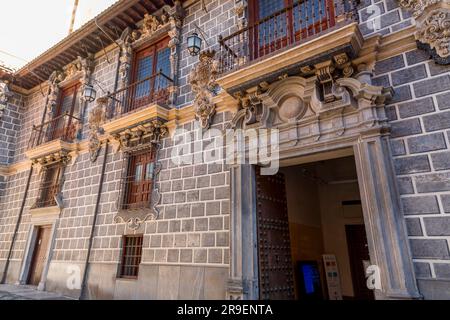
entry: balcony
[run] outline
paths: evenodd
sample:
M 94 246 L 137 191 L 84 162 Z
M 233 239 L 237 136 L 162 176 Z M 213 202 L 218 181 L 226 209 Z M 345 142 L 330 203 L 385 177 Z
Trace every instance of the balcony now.
M 28 149 L 25 154 L 30 159 L 42 163 L 46 162 L 49 160 L 59 160 L 59 158 L 71 152 L 76 150 L 75 142 L 78 129 L 80 123 L 80 119 L 65 112 L 64 114 L 57 117 L 38 126 L 33 126 L 31 135 L 28 146 Z
M 257 85 L 262 82 L 276 79 L 285 74 L 298 74 L 300 70 L 328 60 L 336 55 L 345 53 L 351 58 L 355 57 L 361 48 L 363 39 L 358 27 L 358 16 L 356 8 L 356 1 L 348 0 L 306 0 L 297 2 L 292 6 L 288 7 L 248 26 L 228 36 L 219 38 L 220 50 L 219 55 L 220 75 L 218 82 L 224 89 L 231 93 Z
M 158 73 L 152 76 L 134 83 L 107 96 L 105 100 L 107 104 L 106 109 L 106 123 L 102 126 L 106 133 L 113 135 L 131 127 L 147 122 L 153 119 L 162 118 L 167 114 L 167 107 L 170 103 L 173 86 L 173 80 L 159 71 Z

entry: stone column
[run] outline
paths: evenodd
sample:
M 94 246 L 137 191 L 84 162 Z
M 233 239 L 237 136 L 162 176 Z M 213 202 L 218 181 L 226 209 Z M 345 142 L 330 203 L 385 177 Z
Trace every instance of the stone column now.
M 385 136 L 372 136 L 370 137 L 363 137 L 355 144 L 354 149 L 359 183 L 370 255 L 372 265 L 378 266 L 381 278 L 381 289 L 375 291 L 377 299 L 416 299 L 421 297 L 417 288 L 403 213 L 401 208 L 394 170 L 389 145 L 389 138 Z
M 232 189 L 231 202 L 232 209 L 231 220 L 231 246 L 230 269 L 230 277 L 227 286 L 227 299 L 242 300 L 255 300 L 259 298 L 258 289 L 258 264 L 257 249 L 256 214 L 255 183 L 255 174 L 253 165 L 246 164 L 236 166 L 231 168 L 231 185 Z

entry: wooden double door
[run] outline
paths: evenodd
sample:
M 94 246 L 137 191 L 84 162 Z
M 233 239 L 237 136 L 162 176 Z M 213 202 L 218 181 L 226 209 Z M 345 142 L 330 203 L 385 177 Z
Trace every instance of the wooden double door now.
M 47 254 L 50 242 L 52 226 L 48 225 L 49 226 L 44 226 L 38 227 L 36 241 L 33 250 L 33 254 L 27 284 L 38 286 L 40 282 L 47 258 Z

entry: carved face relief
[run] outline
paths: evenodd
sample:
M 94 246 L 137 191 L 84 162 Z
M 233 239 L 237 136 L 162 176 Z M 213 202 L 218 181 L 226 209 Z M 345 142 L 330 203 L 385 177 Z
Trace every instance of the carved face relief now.
M 279 115 L 281 119 L 285 121 L 294 120 L 296 119 L 303 114 L 305 110 L 305 106 L 303 101 L 300 97 L 296 96 L 290 96 L 281 101 L 279 108 Z

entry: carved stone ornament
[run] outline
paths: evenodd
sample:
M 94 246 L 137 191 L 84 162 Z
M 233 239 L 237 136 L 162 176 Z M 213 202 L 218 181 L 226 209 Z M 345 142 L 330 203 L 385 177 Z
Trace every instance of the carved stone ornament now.
M 126 153 L 137 151 L 140 149 L 146 148 L 150 145 L 158 145 L 162 138 L 166 136 L 168 132 L 168 128 L 165 124 L 158 120 L 153 120 L 153 121 L 141 124 L 137 126 L 112 135 L 113 139 L 119 142 L 119 149 Z
M 197 118 L 200 122 L 201 127 L 205 129 L 209 128 L 213 117 L 215 113 L 215 105 L 213 102 L 214 90 L 217 86 L 216 80 L 218 73 L 218 63 L 215 59 L 215 51 L 205 51 L 200 54 L 199 62 L 190 72 L 188 80 L 195 95 L 194 102 L 194 111 Z
M 435 61 L 439 64 L 450 64 L 450 0 L 399 0 L 400 6 L 412 12 L 413 15 L 416 21 L 416 30 L 415 36 L 419 48 L 428 51 Z
M 44 168 L 56 163 L 60 163 L 65 166 L 72 160 L 72 155 L 67 151 L 63 150 L 59 150 L 59 151 L 39 158 L 37 159 L 33 159 L 32 164 L 34 165 L 38 165 Z
M 392 96 L 391 90 L 365 83 L 357 79 L 343 76 L 333 79 L 329 95 L 325 97 L 320 93 L 321 89 L 317 74 L 306 78 L 297 76 L 293 76 L 282 79 L 267 86 L 261 86 L 252 92 L 246 92 L 239 97 L 240 108 L 232 120 L 230 127 L 234 129 L 241 129 L 276 128 L 289 131 L 289 143 L 295 145 L 302 139 L 311 143 L 320 140 L 332 139 L 337 136 L 342 136 L 347 132 L 353 133 L 374 130 L 388 131 L 387 119 L 384 108 L 385 101 Z M 359 111 L 356 120 L 355 122 L 355 111 Z M 347 120 L 353 117 L 353 121 Z
M 8 84 L 9 83 L 1 81 L 3 82 L 0 82 L 0 121 L 2 117 L 6 108 L 7 104 L 9 100 L 13 95 L 13 94 L 9 89 Z
M 105 106 L 108 100 L 107 98 L 97 98 L 97 105 L 90 111 L 88 120 L 89 132 L 89 146 L 90 158 L 91 162 L 95 162 L 97 160 L 101 146 L 101 142 L 99 138 L 99 134 L 101 129 L 101 125 L 105 120 Z

